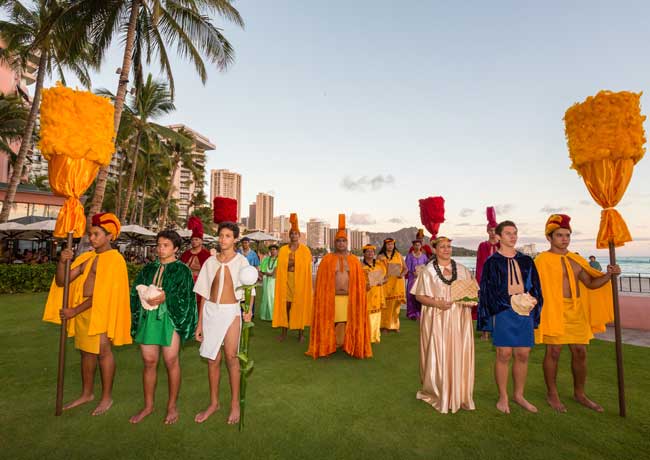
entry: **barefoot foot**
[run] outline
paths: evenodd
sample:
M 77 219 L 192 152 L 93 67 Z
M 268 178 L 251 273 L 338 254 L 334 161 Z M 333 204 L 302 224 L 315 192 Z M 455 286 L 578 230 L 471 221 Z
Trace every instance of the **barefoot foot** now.
M 82 395 L 77 399 L 63 406 L 63 410 L 68 410 L 81 405 L 89 402 L 93 400 L 94 399 L 94 395 Z
M 566 407 L 564 405 L 560 400 L 559 395 L 555 394 L 557 395 L 547 395 L 547 401 L 550 406 L 556 411 L 560 413 L 566 413 L 567 411 Z
M 501 412 L 505 414 L 510 414 L 510 412 L 509 403 L 507 399 L 505 400 L 499 400 L 496 405 L 496 408 Z
M 588 408 L 593 410 L 597 412 L 604 412 L 604 409 L 600 405 L 586 397 L 586 395 L 580 395 L 582 396 L 574 395 L 574 399 L 579 403 Z
M 305 338 L 303 334 L 299 335 L 298 340 L 299 343 L 303 343 L 305 342 Z
M 286 336 L 282 335 L 280 335 L 276 337 L 276 339 L 278 342 L 282 342 L 286 340 Z
M 92 413 L 93 416 L 98 416 L 103 414 L 109 410 L 112 406 L 113 404 L 113 400 L 111 399 L 109 400 L 102 400 L 94 410 Z
M 219 405 L 218 404 L 216 405 L 211 405 L 205 410 L 197 414 L 194 419 L 196 423 L 202 423 L 208 419 L 211 415 L 219 409 Z
M 532 413 L 537 413 L 538 409 L 534 405 L 530 403 L 522 396 L 520 397 L 513 397 L 513 401 L 526 410 Z
M 164 420 L 164 424 L 169 425 L 173 424 L 177 422 L 179 418 L 179 414 L 176 407 L 172 407 L 167 409 L 167 414 Z
M 149 408 L 145 407 L 137 414 L 133 416 L 128 421 L 132 424 L 136 424 L 141 422 L 142 420 L 153 412 L 153 407 Z
M 235 424 L 239 423 L 240 417 L 240 408 L 238 404 L 236 407 L 231 407 L 231 411 L 228 418 L 227 423 L 233 425 L 231 424 Z

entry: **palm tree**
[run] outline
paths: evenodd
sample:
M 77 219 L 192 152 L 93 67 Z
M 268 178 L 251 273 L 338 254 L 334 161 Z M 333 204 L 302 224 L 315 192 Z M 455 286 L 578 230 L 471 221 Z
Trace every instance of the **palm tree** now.
M 162 214 L 160 220 L 160 228 L 165 228 L 168 217 L 169 204 L 172 199 L 174 178 L 181 167 L 188 169 L 195 177 L 198 173 L 197 169 L 194 163 L 193 150 L 194 139 L 191 133 L 183 129 L 179 129 L 178 134 L 182 139 L 168 142 L 164 151 L 167 155 L 167 159 L 169 163 L 170 174 L 168 179 L 171 185 L 168 190 L 166 201 L 162 207 Z
M 31 108 L 21 137 L 22 141 L 18 152 L 0 216 L 0 222 L 7 222 L 9 214 L 22 173 L 28 150 L 31 146 L 33 133 L 39 108 L 42 87 L 46 75 L 50 75 L 55 71 L 65 85 L 63 69 L 66 68 L 74 73 L 82 84 L 90 86 L 88 66 L 97 66 L 96 59 L 83 35 L 76 35 L 72 45 L 70 39 L 72 31 L 84 29 L 78 17 L 73 15 L 71 8 L 84 2 L 40 0 L 27 7 L 19 0 L 0 0 L 0 8 L 7 12 L 9 20 L 0 20 L 0 35 L 6 43 L 6 48 L 0 51 L 0 60 L 25 67 L 29 59 L 38 58 L 37 76 Z
M 0 94 L 0 151 L 4 152 L 11 157 L 15 157 L 15 153 L 10 145 L 19 141 L 24 132 L 27 118 L 28 118 L 28 110 L 20 96 L 14 95 L 6 95 Z M 12 158 L 11 163 L 14 164 L 15 158 Z
M 172 97 L 174 92 L 174 80 L 167 47 L 175 45 L 177 52 L 180 56 L 188 59 L 194 66 L 203 83 L 207 80 L 207 72 L 204 59 L 216 65 L 219 70 L 224 70 L 232 63 L 234 54 L 232 46 L 218 28 L 211 23 L 210 15 L 215 13 L 243 28 L 243 21 L 238 12 L 231 4 L 231 0 L 105 0 L 97 9 L 88 9 L 94 21 L 91 34 L 96 45 L 102 52 L 109 47 L 116 31 L 119 31 L 124 43 L 123 57 L 115 100 L 115 120 L 116 138 L 120 123 L 132 67 L 134 71 L 136 87 L 141 80 L 141 73 L 144 64 L 150 64 L 153 57 L 157 57 L 159 65 L 166 75 Z M 91 216 L 101 209 L 108 172 L 108 167 L 102 167 L 99 172 L 90 211 Z

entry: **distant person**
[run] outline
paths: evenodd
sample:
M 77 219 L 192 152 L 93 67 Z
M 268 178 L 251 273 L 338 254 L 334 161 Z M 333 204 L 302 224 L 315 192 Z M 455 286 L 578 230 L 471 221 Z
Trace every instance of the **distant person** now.
M 98 361 L 101 372 L 102 390 L 101 400 L 91 415 L 101 415 L 110 409 L 113 403 L 112 396 L 113 381 L 116 367 L 112 347 L 133 343 L 130 333 L 131 315 L 129 304 L 129 283 L 126 262 L 120 253 L 111 247 L 111 241 L 115 241 L 119 235 L 121 226 L 118 217 L 111 213 L 99 213 L 92 216 L 89 238 L 93 250 L 84 253 L 75 259 L 71 248 L 62 249 L 56 269 L 55 280 L 51 286 L 43 317 L 44 321 L 60 324 L 62 317 L 67 318 L 68 334 L 74 336 L 75 348 L 79 349 L 81 354 L 81 369 L 82 393 L 80 397 L 64 406 L 64 411 L 94 400 L 94 378 Z M 71 261 L 70 272 L 70 306 L 62 310 L 63 288 L 66 261 Z
M 260 305 L 259 314 L 260 319 L 264 321 L 272 321 L 273 315 L 275 292 L 275 288 L 276 272 L 278 260 L 278 246 L 274 244 L 269 247 L 269 255 L 262 260 L 260 267 L 260 272 L 263 277 L 262 296 L 262 300 Z
M 593 337 L 593 332 L 605 332 L 607 323 L 613 320 L 612 290 L 610 283 L 611 277 L 620 273 L 620 267 L 616 265 L 608 265 L 606 274 L 591 268 L 587 261 L 568 250 L 571 238 L 570 216 L 562 214 L 553 214 L 548 218 L 545 228 L 545 235 L 550 244 L 550 249 L 538 255 L 535 262 L 541 281 L 544 304 L 539 327 L 535 333 L 536 343 L 546 344 L 546 351 L 543 363 L 543 368 L 547 390 L 547 401 L 552 408 L 559 412 L 566 412 L 566 408 L 560 399 L 556 381 L 560 355 L 564 345 L 568 345 L 571 353 L 571 361 L 574 399 L 581 404 L 598 412 L 602 412 L 603 408 L 585 395 L 585 387 L 587 372 L 587 345 Z
M 381 311 L 385 302 L 383 290 L 383 286 L 386 281 L 386 268 L 384 264 L 376 262 L 375 255 L 376 247 L 373 245 L 365 245 L 363 248 L 363 258 L 362 267 L 366 273 L 367 281 L 367 289 L 366 298 L 369 321 L 370 335 L 371 343 L 380 343 L 380 338 Z M 381 278 L 378 280 L 374 277 Z
M 422 241 L 423 240 L 417 239 L 412 242 L 412 251 L 409 251 L 405 259 L 405 263 L 408 269 L 407 276 L 406 294 L 407 298 L 407 308 L 406 315 L 408 319 L 415 320 L 419 320 L 421 311 L 421 304 L 416 300 L 416 296 L 410 293 L 411 288 L 421 269 L 422 270 L 429 260 L 429 255 L 423 250 Z
M 243 237 L 240 242 L 241 243 L 241 247 L 237 252 L 243 255 L 248 261 L 251 266 L 258 268 L 260 264 L 259 258 L 256 252 L 250 248 L 250 238 L 246 237 Z
M 593 268 L 597 270 L 602 272 L 602 268 L 601 264 L 597 261 L 595 256 L 591 255 L 590 257 L 589 255 L 589 265 Z
M 499 238 L 495 231 L 497 225 L 495 209 L 494 207 L 487 207 L 486 210 L 487 224 L 486 229 L 488 236 L 488 240 L 482 242 L 478 245 L 475 273 L 476 280 L 480 285 L 483 268 L 485 263 L 488 258 L 498 251 L 500 247 Z M 478 320 L 477 306 L 472 309 L 472 316 L 473 320 Z M 481 340 L 488 340 L 490 334 L 486 331 L 482 331 Z
M 135 415 L 130 418 L 130 423 L 137 424 L 153 412 L 158 363 L 161 353 L 167 370 L 168 382 L 168 393 L 167 412 L 164 420 L 164 424 L 175 424 L 179 417 L 176 405 L 181 383 L 181 371 L 179 361 L 181 345 L 194 336 L 197 323 L 196 297 L 193 291 L 194 285 L 191 270 L 176 257 L 183 241 L 178 233 L 172 230 L 163 230 L 156 235 L 158 260 L 143 267 L 136 278 L 131 291 L 131 304 L 132 320 L 131 333 L 135 343 L 139 343 L 143 364 L 143 373 L 144 407 Z M 151 285 L 156 286 L 159 290 L 151 290 L 159 294 L 152 298 L 145 298 L 147 289 Z
M 408 271 L 407 267 L 402 256 L 397 249 L 394 238 L 388 238 L 384 240 L 383 245 L 376 260 L 386 265 L 387 271 L 387 282 L 384 287 L 385 305 L 382 310 L 381 325 L 382 331 L 399 332 L 400 328 L 400 315 L 401 305 L 406 303 L 405 286 L 404 277 Z
M 495 377 L 499 395 L 496 406 L 498 410 L 506 414 L 510 413 L 508 391 L 509 367 L 512 359 L 513 400 L 524 409 L 534 413 L 539 410 L 525 399 L 524 392 L 527 376 L 529 355 L 535 342 L 534 329 L 538 326 L 542 309 L 542 296 L 539 277 L 532 258 L 515 250 L 519 232 L 514 222 L 506 220 L 497 225 L 495 231 L 500 240 L 500 247 L 485 263 L 481 277 L 477 327 L 481 331 L 491 331 L 493 344 L 496 348 Z

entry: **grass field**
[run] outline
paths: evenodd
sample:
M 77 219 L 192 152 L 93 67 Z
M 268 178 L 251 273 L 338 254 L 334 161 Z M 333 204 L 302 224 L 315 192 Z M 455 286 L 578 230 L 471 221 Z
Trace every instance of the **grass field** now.
M 563 355 L 559 383 L 569 413 L 556 415 L 545 403 L 541 362 L 544 351 L 539 346 L 532 353 L 526 397 L 540 408 L 540 414 L 528 414 L 515 405 L 510 416 L 499 414 L 494 407 L 496 392 L 492 376 L 493 352 L 490 344 L 476 341 L 476 411 L 442 415 L 414 397 L 418 387 L 418 332 L 416 322 L 402 321 L 402 333 L 384 336 L 382 343 L 373 347 L 375 358 L 359 362 L 340 353 L 316 362 L 302 355 L 306 347 L 293 340 L 278 344 L 269 323 L 258 322 L 251 340 L 251 354 L 256 364 L 248 386 L 247 426 L 243 433 L 225 423 L 230 396 L 226 378 L 222 378 L 221 410 L 203 425 L 194 424 L 193 418 L 208 402 L 206 366 L 199 357 L 197 343 L 188 343 L 181 354 L 183 379 L 179 404 L 181 420 L 171 427 L 162 424 L 166 399 L 166 374 L 161 362 L 156 412 L 137 427 L 127 421 L 142 405 L 140 354 L 135 345 L 116 349 L 117 370 L 113 408 L 103 417 L 91 417 L 92 403 L 54 417 L 58 327 L 40 322 L 45 295 L 41 294 L 0 295 L 0 371 L 0 454 L 2 458 L 67 459 L 163 459 L 238 458 L 259 459 L 382 458 L 563 459 L 621 459 L 650 457 L 650 349 L 631 346 L 624 346 L 628 418 L 618 417 L 615 365 L 613 344 L 596 341 L 590 346 L 588 394 L 605 407 L 605 414 L 594 413 L 572 401 L 568 354 Z M 64 401 L 75 398 L 80 390 L 79 357 L 69 341 Z

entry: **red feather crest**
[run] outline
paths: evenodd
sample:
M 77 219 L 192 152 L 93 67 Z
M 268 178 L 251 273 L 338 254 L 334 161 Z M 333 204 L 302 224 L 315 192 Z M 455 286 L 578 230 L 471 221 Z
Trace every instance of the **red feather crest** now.
M 187 225 L 187 229 L 192 232 L 192 238 L 197 237 L 203 239 L 204 235 L 204 229 L 202 221 L 196 216 L 191 216 L 188 220 Z
M 489 228 L 496 228 L 498 224 L 496 219 L 496 215 L 495 208 L 491 206 L 486 208 L 487 226 Z
M 445 221 L 444 198 L 440 196 L 435 197 L 430 197 L 419 200 L 421 222 L 426 229 L 432 234 L 431 238 L 432 240 L 436 238 L 441 223 Z
M 222 222 L 230 221 L 231 222 L 237 222 L 238 217 L 237 214 L 237 200 L 231 198 L 221 197 L 215 197 L 213 201 L 213 219 L 215 223 L 219 224 Z

